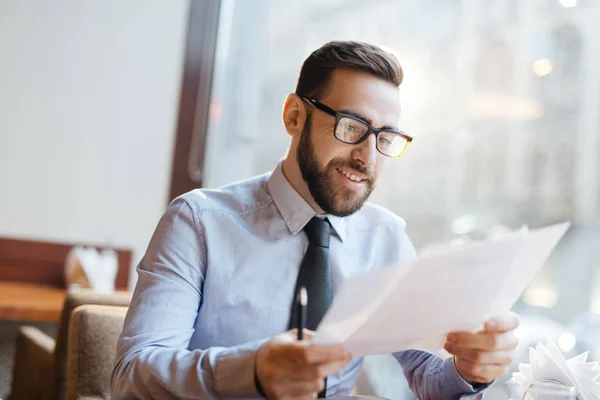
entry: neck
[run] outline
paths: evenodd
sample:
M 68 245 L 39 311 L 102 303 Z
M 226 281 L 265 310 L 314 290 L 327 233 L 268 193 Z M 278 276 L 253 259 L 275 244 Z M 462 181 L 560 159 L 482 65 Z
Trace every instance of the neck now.
M 294 152 L 290 150 L 283 162 L 282 168 L 284 176 L 300 196 L 319 214 L 323 214 L 324 212 L 318 205 L 313 198 L 307 185 L 303 178 Z

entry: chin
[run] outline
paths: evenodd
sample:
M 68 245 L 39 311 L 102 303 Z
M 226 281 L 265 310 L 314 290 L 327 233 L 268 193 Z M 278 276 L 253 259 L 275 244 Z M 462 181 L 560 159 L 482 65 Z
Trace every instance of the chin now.
M 328 213 L 336 216 L 343 217 L 351 215 L 360 210 L 366 201 L 367 200 L 364 193 L 359 193 L 361 194 L 353 193 L 349 197 L 347 192 L 338 197 L 338 200 L 334 200 L 333 203 L 334 205 Z

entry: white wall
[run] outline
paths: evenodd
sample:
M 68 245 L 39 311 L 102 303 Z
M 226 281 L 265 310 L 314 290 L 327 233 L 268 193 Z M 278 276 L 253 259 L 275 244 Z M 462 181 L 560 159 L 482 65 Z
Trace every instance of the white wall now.
M 47 2 L 42 0 L 0 0 L 0 235 L 116 245 L 134 248 L 134 265 L 140 259 L 159 218 L 166 206 L 187 22 L 188 0 L 112 0 Z

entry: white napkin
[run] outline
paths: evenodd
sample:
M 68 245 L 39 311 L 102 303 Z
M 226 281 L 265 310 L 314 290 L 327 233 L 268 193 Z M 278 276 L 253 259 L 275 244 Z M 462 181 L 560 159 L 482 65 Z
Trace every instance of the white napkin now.
M 65 276 L 68 288 L 80 287 L 85 288 L 91 288 L 97 292 L 108 293 L 114 292 L 114 286 L 118 268 L 118 261 L 116 252 L 113 250 L 106 250 L 98 251 L 94 248 L 78 247 L 73 247 L 67 256 L 65 267 Z
M 576 388 L 579 400 L 600 400 L 600 367 L 597 362 L 587 362 L 587 352 L 566 360 L 559 348 L 554 341 L 550 340 L 545 344 L 538 343 L 535 349 L 530 347 L 529 358 L 529 364 L 519 364 L 519 372 L 513 373 L 512 379 L 519 386 L 517 392 L 520 396 L 524 396 L 528 389 L 543 381 L 554 381 L 566 386 Z

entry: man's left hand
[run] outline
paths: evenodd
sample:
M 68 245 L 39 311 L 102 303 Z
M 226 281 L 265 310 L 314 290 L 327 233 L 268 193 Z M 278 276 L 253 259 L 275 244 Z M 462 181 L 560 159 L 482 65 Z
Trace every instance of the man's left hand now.
M 455 357 L 454 361 L 458 372 L 465 380 L 471 383 L 488 383 L 506 374 L 509 366 L 513 360 L 518 341 L 514 334 L 519 322 L 518 316 L 511 312 L 507 314 L 489 319 L 484 325 L 484 329 L 478 332 L 455 332 L 448 334 L 444 348 Z

